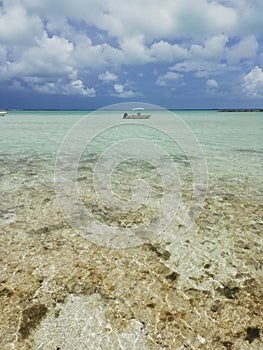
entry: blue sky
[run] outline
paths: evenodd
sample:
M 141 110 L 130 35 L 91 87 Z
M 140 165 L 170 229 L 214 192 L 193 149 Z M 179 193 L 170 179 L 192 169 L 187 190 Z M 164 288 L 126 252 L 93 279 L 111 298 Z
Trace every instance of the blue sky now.
M 157 104 L 166 108 L 226 108 L 263 107 L 263 0 L 257 0 L 103 0 L 1 0 L 0 8 L 0 108 L 28 108 L 95 109 L 114 103 L 130 101 L 138 101 Z

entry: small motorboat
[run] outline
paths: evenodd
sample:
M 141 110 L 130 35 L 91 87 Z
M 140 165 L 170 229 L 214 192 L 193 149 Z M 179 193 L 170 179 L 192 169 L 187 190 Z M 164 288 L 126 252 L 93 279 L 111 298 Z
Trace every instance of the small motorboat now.
M 0 116 L 6 116 L 4 115 L 8 112 L 4 110 L 0 110 Z
M 127 112 L 123 114 L 123 119 L 149 119 L 151 115 L 147 114 L 142 114 L 139 112 L 136 114 L 128 114 Z

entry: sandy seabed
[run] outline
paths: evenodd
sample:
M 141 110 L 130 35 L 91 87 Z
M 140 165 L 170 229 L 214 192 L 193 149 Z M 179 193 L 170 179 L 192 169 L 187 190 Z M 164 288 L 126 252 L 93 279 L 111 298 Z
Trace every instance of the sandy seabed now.
M 23 162 L 24 181 L 16 177 L 16 167 L 6 165 L 2 177 L 2 199 L 0 205 L 1 272 L 0 283 L 0 347 L 4 350 L 19 349 L 59 350 L 110 349 L 134 349 L 139 350 L 172 349 L 258 350 L 263 348 L 263 301 L 262 248 L 263 208 L 261 193 L 251 192 L 246 182 L 223 178 L 211 180 L 204 208 L 194 227 L 186 233 L 180 235 L 180 224 L 176 223 L 166 232 L 155 240 L 147 240 L 138 246 L 120 249 L 112 249 L 92 243 L 89 239 L 82 237 L 68 225 L 58 206 L 53 186 L 41 182 L 37 164 Z M 91 196 L 85 205 L 96 207 Z

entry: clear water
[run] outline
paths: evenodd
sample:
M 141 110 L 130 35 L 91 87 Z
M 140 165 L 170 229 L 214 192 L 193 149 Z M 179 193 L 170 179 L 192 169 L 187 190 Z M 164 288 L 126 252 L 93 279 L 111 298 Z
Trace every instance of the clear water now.
M 213 167 L 213 160 L 223 163 L 228 162 L 224 169 L 226 172 L 235 170 L 238 173 L 239 168 L 235 165 L 240 164 L 242 169 L 239 174 L 243 174 L 243 169 L 247 169 L 248 172 L 253 169 L 252 173 L 257 177 L 260 177 L 260 168 L 262 164 L 263 142 L 263 116 L 261 112 L 245 113 L 222 113 L 215 111 L 176 111 L 176 115 L 186 122 L 193 131 L 202 145 L 209 163 Z M 83 117 L 89 114 L 85 111 L 81 112 L 62 111 L 54 112 L 10 112 L 5 117 L 1 118 L 1 157 L 13 157 L 18 160 L 24 156 L 30 158 L 32 154 L 44 155 L 49 159 L 54 157 L 63 138 L 73 125 Z M 121 122 L 120 113 L 116 116 L 114 112 L 109 112 L 109 116 L 117 122 Z M 97 123 L 101 123 L 99 117 Z
M 141 123 L 131 126 L 124 125 L 104 131 L 110 119 L 112 125 L 123 124 L 122 113 L 102 111 L 95 115 L 84 111 L 30 112 L 10 112 L 0 120 L 0 222 L 3 262 L 2 280 L 13 290 L 27 289 L 29 297 L 22 302 L 30 305 L 32 295 L 48 305 L 63 289 L 59 281 L 66 281 L 72 278 L 72 259 L 87 259 L 84 249 L 80 255 L 75 256 L 74 247 L 84 241 L 67 223 L 80 226 L 85 220 L 86 239 L 99 246 L 89 246 L 88 253 L 95 258 L 94 266 L 100 273 L 109 267 L 109 276 L 115 268 L 120 286 L 117 293 L 124 293 L 127 306 L 131 307 L 137 320 L 142 316 L 133 303 L 134 296 L 128 294 L 129 285 L 143 265 L 145 270 L 157 267 L 154 260 L 143 260 L 148 253 L 140 248 L 140 244 L 158 242 L 156 262 L 162 259 L 162 248 L 169 258 L 164 264 L 180 275 L 176 288 L 180 302 L 179 308 L 185 308 L 189 328 L 182 324 L 174 346 L 179 349 L 187 338 L 190 348 L 199 348 L 206 339 L 207 348 L 221 348 L 216 341 L 217 333 L 223 332 L 225 343 L 233 343 L 233 349 L 245 348 L 246 334 L 239 339 L 234 336 L 245 330 L 237 327 L 262 327 L 262 318 L 257 313 L 251 314 L 250 309 L 260 308 L 262 282 L 263 175 L 263 114 L 258 112 L 244 113 L 222 113 L 215 111 L 176 111 L 176 115 L 193 131 L 203 152 L 208 171 L 208 190 L 203 177 L 198 185 L 198 192 L 193 195 L 193 176 L 191 165 L 194 159 L 198 172 L 198 148 L 191 147 L 187 155 L 172 139 L 152 128 L 143 129 Z M 57 204 L 54 180 L 56 161 L 62 143 L 66 136 L 87 115 L 89 121 L 64 152 L 70 163 L 60 163 L 66 170 L 62 175 L 76 176 L 78 184 L 77 192 L 83 204 L 92 214 L 88 221 L 75 195 L 74 185 L 61 192 L 61 199 L 65 198 L 65 211 L 68 197 L 75 206 L 69 219 Z M 3 333 L 7 350 L 18 342 L 14 335 L 18 328 L 16 314 L 17 300 L 7 304 L 5 319 L 13 320 L 12 327 L 6 327 L 3 320 Z M 34 339 L 36 349 L 49 349 L 55 346 L 55 339 L 60 339 L 45 323 Z M 171 117 L 163 113 L 152 112 L 152 120 L 159 120 L 156 125 L 170 131 L 184 141 L 185 134 L 175 129 L 178 125 Z M 146 205 L 122 212 L 116 199 L 130 202 L 134 191 L 134 181 L 137 177 L 143 180 L 138 186 L 134 203 L 144 201 Z M 145 156 L 147 150 L 137 147 L 135 139 L 139 139 L 163 147 L 169 156 L 165 156 L 150 148 L 150 159 Z M 158 290 L 159 277 L 150 282 L 162 309 L 171 295 L 163 293 L 162 285 Z M 159 235 L 154 235 L 143 225 L 147 222 L 162 224 L 168 220 L 172 224 Z M 190 206 L 189 216 L 196 218 L 196 225 L 182 234 L 184 208 Z M 120 248 L 135 247 L 130 256 L 129 250 L 125 251 L 123 259 L 115 253 L 104 250 L 99 245 L 117 247 L 120 240 L 123 244 Z M 222 311 L 212 323 L 206 307 L 222 300 Z M 116 236 L 116 240 L 103 236 L 94 221 L 111 228 Z M 199 295 L 196 302 L 198 321 L 192 319 L 194 313 L 188 307 L 193 291 Z M 135 293 L 139 299 L 150 298 L 153 289 L 146 286 Z M 175 221 L 170 220 L 169 214 L 174 210 L 170 204 L 177 205 L 181 200 Z M 97 135 L 87 147 L 81 148 L 81 142 L 93 134 Z M 121 155 L 121 162 L 113 169 L 110 160 L 117 154 Z M 130 137 L 132 148 L 120 143 L 114 148 L 114 144 Z M 46 281 L 37 292 L 33 286 L 37 279 Z M 203 193 L 205 197 L 191 208 L 191 201 Z M 104 161 L 96 168 L 99 155 L 110 149 L 104 156 Z M 127 273 L 125 263 L 131 258 L 135 260 Z M 79 159 L 71 152 L 74 147 L 80 147 Z M 78 270 L 78 283 L 85 277 L 84 270 Z M 95 192 L 93 187 L 94 173 L 99 172 Z M 158 210 L 163 204 L 164 215 L 159 221 Z M 96 193 L 104 196 L 106 203 L 99 203 Z M 116 259 L 123 261 L 123 268 L 114 266 Z M 108 281 L 106 276 L 100 283 L 114 283 L 115 276 Z M 231 332 L 222 326 L 226 319 L 231 328 Z M 151 338 L 159 337 L 152 329 Z M 98 309 L 92 307 L 91 311 L 98 315 Z M 161 203 L 164 193 L 168 201 Z M 255 340 L 255 349 L 262 344 Z M 64 182 L 60 179 L 58 186 L 63 187 Z M 164 338 L 169 339 L 169 328 Z M 156 345 L 149 349 L 162 349 Z M 137 337 L 132 332 L 128 338 Z M 70 344 L 66 344 L 64 349 L 70 349 Z M 170 168 L 171 159 L 175 168 Z M 108 262 L 102 261 L 101 254 Z M 61 324 L 58 329 L 68 326 Z M 193 338 L 197 331 L 200 336 Z M 116 193 L 114 201 L 111 193 Z M 141 323 L 136 329 L 140 332 Z M 108 183 L 108 176 L 113 183 Z M 124 237 L 124 231 L 129 233 Z
M 263 147 L 263 114 L 258 112 L 248 113 L 222 113 L 215 111 L 176 111 L 177 115 L 189 126 L 196 136 L 204 152 L 205 158 L 208 164 L 210 183 L 221 179 L 226 182 L 224 186 L 231 183 L 234 187 L 236 181 L 247 185 L 239 191 L 246 191 L 246 195 L 262 196 L 262 169 Z M 52 187 L 54 164 L 57 153 L 65 135 L 77 122 L 87 115 L 85 111 L 77 112 L 66 111 L 50 112 L 10 112 L 1 121 L 0 136 L 1 178 L 2 190 L 9 188 L 11 183 L 16 183 L 22 189 L 22 178 L 29 186 L 31 179 L 36 184 L 38 179 L 40 183 L 47 181 Z M 111 142 L 110 137 L 116 138 L 116 133 L 110 131 L 102 141 L 103 151 Z M 108 112 L 109 118 L 118 123 L 122 122 L 120 113 Z M 96 120 L 103 131 L 103 123 L 102 118 L 92 118 Z M 35 172 L 34 176 L 26 176 L 26 171 L 30 172 L 33 167 Z M 173 124 L 170 119 L 167 128 L 172 128 Z M 156 137 L 155 135 L 149 135 L 149 139 Z M 175 143 L 171 142 L 171 150 Z M 163 119 L 165 124 L 165 114 Z M 169 143 L 165 145 L 169 147 Z
M 109 194 L 106 204 L 110 206 L 114 200 L 111 194 L 113 190 L 124 200 L 131 200 L 133 182 L 138 177 L 150 184 L 145 195 L 149 200 L 156 201 L 156 198 L 162 198 L 164 187 L 162 176 L 171 182 L 168 192 L 177 186 L 178 196 L 189 198 L 183 203 L 186 207 L 191 199 L 193 182 L 193 169 L 191 169 L 191 159 L 203 157 L 203 161 L 207 163 L 207 180 L 204 167 L 200 170 L 201 178 L 197 187 L 208 186 L 209 192 L 224 193 L 261 202 L 263 193 L 262 161 L 263 157 L 263 114 L 258 112 L 248 113 L 222 113 L 215 111 L 177 111 L 176 115 L 189 127 L 197 138 L 186 153 L 187 137 L 186 132 L 179 130 L 181 127 L 170 112 L 151 111 L 154 128 L 144 126 L 137 121 L 133 125 L 123 122 L 120 112 L 108 111 L 100 111 L 96 113 L 82 111 L 66 112 L 9 112 L 6 117 L 1 118 L 0 145 L 2 207 L 14 207 L 14 199 L 18 192 L 20 197 L 15 203 L 23 202 L 23 193 L 28 194 L 28 189 L 45 188 L 52 191 L 55 187 L 54 183 L 55 163 L 64 139 L 73 129 L 73 138 L 69 140 L 70 148 L 81 147 L 80 152 L 70 156 L 76 159 L 69 162 L 68 167 L 73 169 L 75 162 L 79 179 L 78 192 L 84 199 L 93 192 L 94 171 L 99 172 L 96 190 Z M 171 155 L 175 168 L 170 168 L 165 162 Z M 109 159 L 114 157 L 120 157 L 115 165 L 108 165 Z M 148 150 L 142 149 L 149 144 L 139 145 L 141 140 L 151 143 Z M 97 162 L 103 151 L 105 160 L 100 162 L 101 166 L 97 166 Z M 159 174 L 153 169 L 157 166 L 162 167 L 163 173 Z M 130 151 L 126 143 L 120 143 L 124 140 L 131 144 Z M 171 130 L 172 139 L 164 133 Z M 163 149 L 165 154 L 159 154 L 158 147 Z M 75 125 L 80 125 L 79 130 L 74 131 Z M 203 155 L 196 149 L 200 145 Z M 5 195 L 12 199 L 9 204 Z M 179 147 L 176 138 L 181 138 Z M 111 175 L 107 181 L 106 173 Z M 150 149 L 151 145 L 158 148 Z M 155 186 L 152 192 L 150 186 Z M 203 206 L 203 201 L 197 205 Z M 137 153 L 133 154 L 132 147 Z M 138 158 L 136 163 L 134 157 Z

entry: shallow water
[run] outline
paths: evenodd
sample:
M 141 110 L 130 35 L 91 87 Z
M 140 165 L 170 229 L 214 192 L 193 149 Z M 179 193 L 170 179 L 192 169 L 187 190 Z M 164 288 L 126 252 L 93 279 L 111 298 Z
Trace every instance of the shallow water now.
M 103 111 L 89 117 L 87 125 L 73 137 L 60 162 L 56 162 L 59 150 L 66 135 L 88 112 L 10 112 L 1 120 L 0 137 L 0 182 L 1 198 L 0 209 L 1 255 L 2 264 L 0 292 L 1 314 L 1 348 L 6 349 L 123 349 L 258 349 L 262 348 L 262 246 L 263 206 L 262 201 L 263 113 L 222 113 L 214 111 L 176 111 L 177 115 L 187 124 L 197 137 L 198 143 L 186 150 L 178 146 L 176 136 L 183 143 L 187 134 L 177 130 L 178 124 L 165 112 L 152 112 L 153 127 L 146 127 L 141 124 L 114 126 L 122 122 L 121 113 Z M 198 191 L 193 194 L 193 172 L 200 172 L 196 178 Z M 206 160 L 209 180 L 207 189 L 205 167 L 197 167 Z M 70 176 L 77 179 L 77 190 L 70 186 Z M 55 187 L 54 180 L 55 166 L 59 177 Z M 167 137 L 163 130 L 169 130 L 175 138 Z M 120 162 L 114 169 L 112 161 L 116 157 Z M 203 148 L 203 158 L 197 148 L 198 144 Z M 90 143 L 84 143 L 92 136 L 97 135 Z M 133 207 L 123 210 L 126 202 Z M 144 180 L 134 186 L 134 179 Z M 75 147 L 79 147 L 80 153 L 74 153 Z M 104 231 L 103 227 L 110 228 L 110 233 Z M 186 226 L 195 219 L 195 225 Z M 105 131 L 110 123 L 113 127 Z

